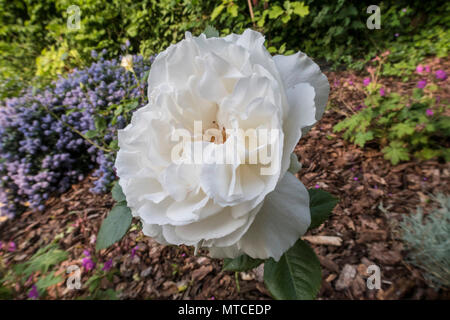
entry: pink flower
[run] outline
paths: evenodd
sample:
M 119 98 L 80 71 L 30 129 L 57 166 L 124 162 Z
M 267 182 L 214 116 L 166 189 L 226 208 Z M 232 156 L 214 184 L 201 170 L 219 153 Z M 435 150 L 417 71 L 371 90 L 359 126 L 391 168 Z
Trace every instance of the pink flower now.
M 399 33 L 395 33 L 394 35 L 395 37 L 399 37 Z
M 370 78 L 367 77 L 363 79 L 363 84 L 364 86 L 368 86 L 369 85 L 371 81 Z
M 428 65 L 426 65 L 425 68 L 425 72 L 429 73 L 431 70 L 430 66 Z
M 316 184 L 315 187 L 315 189 L 319 189 L 320 188 L 319 184 Z
M 93 269 L 94 269 L 95 265 L 95 263 L 89 258 L 83 258 L 82 262 L 82 266 L 87 270 L 85 271 L 89 271 Z
M 425 80 L 420 80 L 417 85 L 417 88 L 421 89 L 425 88 L 426 84 L 427 86 L 427 81 Z
M 87 256 L 85 257 L 90 257 L 91 256 L 89 251 L 87 250 L 83 250 L 83 255 Z
M 416 67 L 416 72 L 420 74 L 424 71 L 424 67 L 420 64 Z
M 407 10 L 407 8 L 403 8 L 402 11 L 403 12 L 405 13 Z
M 447 76 L 446 72 L 444 70 L 440 69 L 436 71 L 436 78 L 440 80 L 446 80 Z
M 11 241 L 10 243 L 9 241 L 8 251 L 12 252 L 16 251 L 16 245 L 15 243 Z
M 109 261 L 108 259 L 108 261 L 104 263 L 104 265 L 102 269 L 102 271 L 109 271 L 112 267 L 113 262 L 111 258 Z
M 340 83 L 340 81 L 335 79 L 333 85 L 335 86 L 333 87 L 338 87 Z
M 349 80 L 348 83 L 349 85 L 353 85 L 353 81 L 351 80 Z
M 380 96 L 385 96 L 385 89 L 384 88 L 380 88 L 379 92 Z
M 354 177 L 353 179 L 354 181 L 358 181 L 358 177 Z
M 427 109 L 426 111 L 426 115 L 429 116 L 433 116 L 434 113 L 432 109 Z
M 31 290 L 29 291 L 28 296 L 31 299 L 36 299 L 40 296 L 39 295 L 36 285 L 33 285 Z

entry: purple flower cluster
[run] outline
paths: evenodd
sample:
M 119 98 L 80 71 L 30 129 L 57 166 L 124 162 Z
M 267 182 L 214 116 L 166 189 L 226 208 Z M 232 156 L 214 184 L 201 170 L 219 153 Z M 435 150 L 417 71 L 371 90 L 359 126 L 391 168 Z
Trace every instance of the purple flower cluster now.
M 106 126 L 101 135 L 92 139 L 99 145 L 108 145 L 116 138 L 117 130 L 126 126 L 126 118 L 120 115 L 112 126 L 111 121 L 114 115 L 115 107 L 125 99 L 139 99 L 146 90 L 146 81 L 140 81 L 140 88 L 134 75 L 121 67 L 120 59 L 104 60 L 103 53 L 92 55 L 97 57 L 97 61 L 91 64 L 88 68 L 81 70 L 76 69 L 66 77 L 61 77 L 50 86 L 41 90 L 29 88 L 20 97 L 7 99 L 0 104 L 0 203 L 4 204 L 0 212 L 11 217 L 28 206 L 34 209 L 43 210 L 45 201 L 51 194 L 64 192 L 74 183 L 83 179 L 86 174 L 94 170 L 94 175 L 99 177 L 92 191 L 98 193 L 107 191 L 109 185 L 115 178 L 113 170 L 114 153 L 105 152 L 81 137 L 74 129 L 84 134 L 96 129 L 95 119 L 104 118 Z M 146 61 L 140 56 L 133 56 L 134 70 L 138 79 L 142 78 L 150 68 L 150 61 Z M 141 106 L 145 103 L 144 97 L 139 100 Z

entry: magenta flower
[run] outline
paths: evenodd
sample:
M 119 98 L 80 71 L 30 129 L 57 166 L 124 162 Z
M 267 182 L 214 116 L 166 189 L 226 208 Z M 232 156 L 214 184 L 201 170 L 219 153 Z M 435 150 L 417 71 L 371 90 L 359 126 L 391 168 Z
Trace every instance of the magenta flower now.
M 113 262 L 111 258 L 110 260 L 109 260 L 105 262 L 103 267 L 102 270 L 102 271 L 106 271 L 106 272 L 110 270 L 112 267 Z
M 82 262 L 82 266 L 87 270 L 85 271 L 89 271 L 93 269 L 94 269 L 95 265 L 95 263 L 89 258 L 83 258 Z
M 432 109 L 427 109 L 426 111 L 426 115 L 429 116 L 433 116 L 434 113 Z
M 315 189 L 319 189 L 320 188 L 319 184 L 316 184 L 315 187 Z
M 363 104 L 359 105 L 353 109 L 356 111 L 358 111 L 365 108 L 366 106 Z
M 444 70 L 440 69 L 436 71 L 436 78 L 440 80 L 446 80 L 447 76 L 446 72 Z
M 363 84 L 364 86 L 368 86 L 369 85 L 371 81 L 370 78 L 367 77 L 363 79 Z
M 8 251 L 12 252 L 16 251 L 16 245 L 15 243 L 11 241 L 10 243 L 9 241 Z
M 425 80 L 420 80 L 417 85 L 417 88 L 421 89 L 425 88 L 426 84 L 427 86 L 427 81 Z
M 358 177 L 354 177 L 353 179 L 354 181 L 358 181 Z
M 129 257 L 134 258 L 135 255 L 137 250 L 140 248 L 136 245 L 131 251 L 131 256 Z
M 83 250 L 83 255 L 87 257 L 90 257 L 91 255 L 89 251 L 87 250 Z
M 384 88 L 380 88 L 379 92 L 380 96 L 385 96 L 385 89 Z
M 349 80 L 348 83 L 349 85 L 353 85 L 353 81 L 351 80 Z
M 416 72 L 420 74 L 424 71 L 424 67 L 420 64 L 416 67 Z
M 39 296 L 38 291 L 36 285 L 33 285 L 31 290 L 29 291 L 28 296 L 31 299 L 37 299 Z
M 338 87 L 340 83 L 340 81 L 335 79 L 333 85 L 335 86 L 333 87 Z

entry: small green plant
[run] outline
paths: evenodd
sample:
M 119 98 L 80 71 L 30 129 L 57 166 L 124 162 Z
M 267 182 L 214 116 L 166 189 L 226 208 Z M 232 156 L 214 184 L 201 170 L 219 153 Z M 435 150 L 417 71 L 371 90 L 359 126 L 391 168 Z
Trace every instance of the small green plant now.
M 368 67 L 371 77 L 366 79 L 366 97 L 364 103 L 356 113 L 335 125 L 333 129 L 335 132 L 344 131 L 343 137 L 361 147 L 365 146 L 369 142 L 377 142 L 386 159 L 391 161 L 395 165 L 402 161 L 410 160 L 412 155 L 420 159 L 442 158 L 448 161 L 450 157 L 448 142 L 450 135 L 450 120 L 446 112 L 447 101 L 437 99 L 440 89 L 437 83 L 429 83 L 423 82 L 420 87 L 412 90 L 412 95 L 404 95 L 394 92 L 388 94 L 385 89 L 377 80 L 388 53 L 379 58 L 377 68 Z
M 425 279 L 435 288 L 444 287 L 450 287 L 450 240 L 449 236 L 450 232 L 450 197 L 440 194 L 432 198 L 440 204 L 440 208 L 436 208 L 428 214 L 424 214 L 422 208 L 418 208 L 416 213 L 405 217 L 400 225 L 402 233 L 402 239 L 409 250 L 408 258 L 411 263 L 422 270 L 423 270 Z
M 4 298 L 11 299 L 16 295 L 15 288 L 15 284 L 19 283 L 26 286 L 34 274 L 39 274 L 39 278 L 33 286 L 30 292 L 36 292 L 28 295 L 31 298 L 45 297 L 48 288 L 61 282 L 64 280 L 60 275 L 56 275 L 54 270 L 52 270 L 55 266 L 66 260 L 68 256 L 67 252 L 59 249 L 59 245 L 53 242 L 48 245 L 38 250 L 28 261 L 16 265 L 11 268 L 7 268 L 3 261 L 0 261 L 0 299 Z

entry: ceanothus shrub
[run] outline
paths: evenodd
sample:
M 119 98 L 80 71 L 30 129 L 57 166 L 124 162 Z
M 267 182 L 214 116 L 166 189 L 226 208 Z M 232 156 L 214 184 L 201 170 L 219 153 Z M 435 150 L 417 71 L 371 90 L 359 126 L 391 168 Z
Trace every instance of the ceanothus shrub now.
M 115 178 L 113 170 L 117 130 L 124 127 L 131 114 L 130 108 L 123 107 L 124 101 L 135 108 L 144 104 L 146 81 L 139 81 L 149 69 L 150 61 L 144 61 L 143 56 L 133 56 L 134 75 L 120 66 L 121 59 L 104 60 L 105 51 L 99 55 L 93 51 L 92 57 L 97 60 L 84 70 L 76 69 L 66 77 L 61 77 L 43 90 L 28 88 L 20 97 L 7 99 L 0 103 L 0 201 L 3 205 L 1 212 L 11 217 L 20 212 L 26 207 L 43 210 L 45 201 L 51 194 L 64 192 L 74 183 L 83 179 L 86 174 L 94 170 L 93 175 L 99 177 L 91 191 L 98 193 L 107 191 L 109 185 Z

